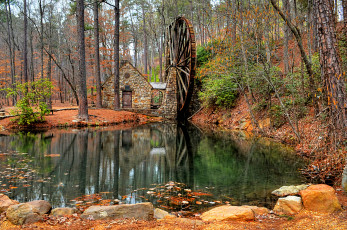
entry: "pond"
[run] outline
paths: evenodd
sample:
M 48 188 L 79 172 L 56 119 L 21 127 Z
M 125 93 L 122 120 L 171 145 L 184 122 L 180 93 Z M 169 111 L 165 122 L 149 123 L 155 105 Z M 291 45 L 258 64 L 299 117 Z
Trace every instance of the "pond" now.
M 304 163 L 294 154 L 292 149 L 265 139 L 249 139 L 228 133 L 207 134 L 192 125 L 184 126 L 173 124 L 151 124 L 130 129 L 120 130 L 107 128 L 75 130 L 55 130 L 38 133 L 20 133 L 13 135 L 0 137 L 0 191 L 13 199 L 23 202 L 40 199 L 48 200 L 53 207 L 86 206 L 93 204 L 135 203 L 151 201 L 155 206 L 174 211 L 195 211 L 222 203 L 237 205 L 249 204 L 272 208 L 276 199 L 270 195 L 271 191 L 283 185 L 298 184 L 304 182 L 298 170 Z

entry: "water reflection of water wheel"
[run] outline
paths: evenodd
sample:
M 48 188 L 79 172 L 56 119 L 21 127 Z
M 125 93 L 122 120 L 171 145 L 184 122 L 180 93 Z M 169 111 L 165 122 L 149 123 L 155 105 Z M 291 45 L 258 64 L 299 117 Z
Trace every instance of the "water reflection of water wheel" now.
M 194 157 L 191 140 L 189 136 L 188 132 L 186 128 L 182 126 L 178 126 L 177 128 L 176 149 L 176 160 L 175 158 L 176 173 L 177 179 L 180 181 L 184 181 L 188 184 L 192 183 L 194 178 L 194 172 L 193 157 Z M 176 170 L 178 169 L 183 169 L 181 170 Z

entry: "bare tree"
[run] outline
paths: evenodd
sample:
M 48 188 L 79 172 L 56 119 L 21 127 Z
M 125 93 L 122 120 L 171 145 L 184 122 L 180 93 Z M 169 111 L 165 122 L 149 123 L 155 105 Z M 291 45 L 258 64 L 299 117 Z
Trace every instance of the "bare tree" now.
M 142 8 L 143 25 L 144 41 L 144 73 L 147 74 L 148 74 L 148 68 L 147 70 L 148 64 L 148 46 L 147 37 L 146 22 L 145 9 L 145 5 L 143 0 L 141 4 Z
M 284 73 L 287 74 L 289 73 L 289 44 L 290 32 L 291 34 L 290 29 L 286 23 L 284 26 L 285 27 L 284 32 L 285 30 L 284 38 L 285 42 L 284 49 L 284 56 L 283 54 L 284 61 L 283 59 L 284 65 Z M 290 13 L 290 4 L 289 0 L 284 0 L 284 12 L 288 18 L 290 20 L 291 20 Z
M 102 107 L 101 86 L 100 66 L 100 62 L 99 43 L 99 5 L 98 1 L 95 0 L 93 3 L 94 24 L 94 39 L 95 59 L 95 65 L 96 85 L 96 106 L 97 108 L 101 108 Z
M 28 26 L 27 17 L 27 0 L 24 0 L 24 40 L 23 57 L 23 69 L 24 73 L 23 78 L 24 76 L 23 80 L 24 82 L 28 82 L 28 65 L 27 60 L 28 62 L 27 51 L 27 24 Z
M 115 30 L 114 53 L 114 59 L 115 63 L 114 70 L 115 74 L 114 79 L 114 95 L 115 93 L 114 100 L 114 109 L 116 110 L 120 109 L 120 103 L 119 84 L 119 67 L 120 69 L 119 62 L 119 35 L 120 17 L 119 0 L 115 0 L 114 13 L 115 11 Z
M 85 46 L 84 23 L 84 0 L 77 0 L 76 12 L 77 18 L 77 29 L 79 61 L 79 66 L 78 79 L 77 77 L 78 84 L 77 84 L 79 100 L 78 118 L 82 120 L 88 120 L 88 107 L 87 96 L 86 77 L 86 73 L 85 50 Z

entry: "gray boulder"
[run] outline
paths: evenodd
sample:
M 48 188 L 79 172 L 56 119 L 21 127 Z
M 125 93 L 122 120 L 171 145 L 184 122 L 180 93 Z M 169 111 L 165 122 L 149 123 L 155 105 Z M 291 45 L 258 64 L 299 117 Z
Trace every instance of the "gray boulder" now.
M 295 196 L 287 196 L 289 197 L 279 198 L 275 206 L 273 211 L 278 215 L 293 215 L 297 213 L 304 208 L 303 207 L 303 206 L 301 197 Z
M 81 216 L 81 218 L 94 220 L 101 219 L 109 219 L 130 218 L 134 218 L 140 220 L 149 220 L 153 219 L 154 212 L 152 203 L 146 202 L 148 203 L 131 204 L 107 206 L 92 206 L 85 210 Z
M 27 202 L 27 204 L 31 205 L 35 210 L 37 213 L 41 215 L 46 214 L 50 212 L 52 208 L 51 204 L 47 201 L 43 200 L 34 200 L 36 201 Z
M 51 211 L 51 215 L 55 216 L 59 216 L 72 215 L 76 213 L 77 213 L 77 209 L 73 208 L 56 208 Z
M 7 196 L 3 194 L 0 194 L 0 214 L 4 212 L 8 209 L 8 207 L 12 205 L 19 204 L 19 202 L 12 200 Z
M 297 185 L 283 186 L 280 188 L 273 191 L 272 194 L 281 197 L 290 196 L 299 195 L 300 191 L 305 189 L 311 185 L 303 184 L 301 185 Z
M 37 211 L 34 207 L 26 203 L 22 203 L 22 204 L 13 205 L 8 208 L 6 212 L 6 216 L 11 223 L 15 225 L 19 225 L 35 223 L 36 222 L 42 220 L 42 217 Z

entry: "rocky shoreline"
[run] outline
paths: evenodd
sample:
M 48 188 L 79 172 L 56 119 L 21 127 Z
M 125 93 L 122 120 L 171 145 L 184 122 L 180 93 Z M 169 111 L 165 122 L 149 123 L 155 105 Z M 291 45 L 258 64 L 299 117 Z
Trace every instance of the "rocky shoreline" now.
M 105 220 L 128 219 L 148 221 L 159 221 L 172 219 L 182 221 L 191 225 L 202 226 L 211 222 L 230 221 L 245 221 L 250 222 L 263 220 L 272 216 L 294 216 L 303 210 L 314 211 L 312 212 L 332 214 L 343 210 L 337 198 L 335 190 L 330 186 L 323 184 L 313 185 L 284 186 L 271 193 L 279 198 L 273 210 L 262 207 L 250 206 L 238 206 L 224 205 L 213 208 L 192 219 L 184 218 L 180 218 L 158 208 L 154 209 L 153 204 L 151 203 L 126 204 L 105 206 L 91 206 L 82 213 L 79 213 L 77 209 L 73 208 L 55 208 L 54 210 L 49 202 L 42 200 L 38 200 L 25 203 L 20 203 L 11 199 L 4 194 L 0 194 L 0 229 L 4 222 L 8 221 L 14 225 L 29 225 L 38 222 L 43 222 L 49 217 L 62 217 L 71 216 L 90 221 Z

